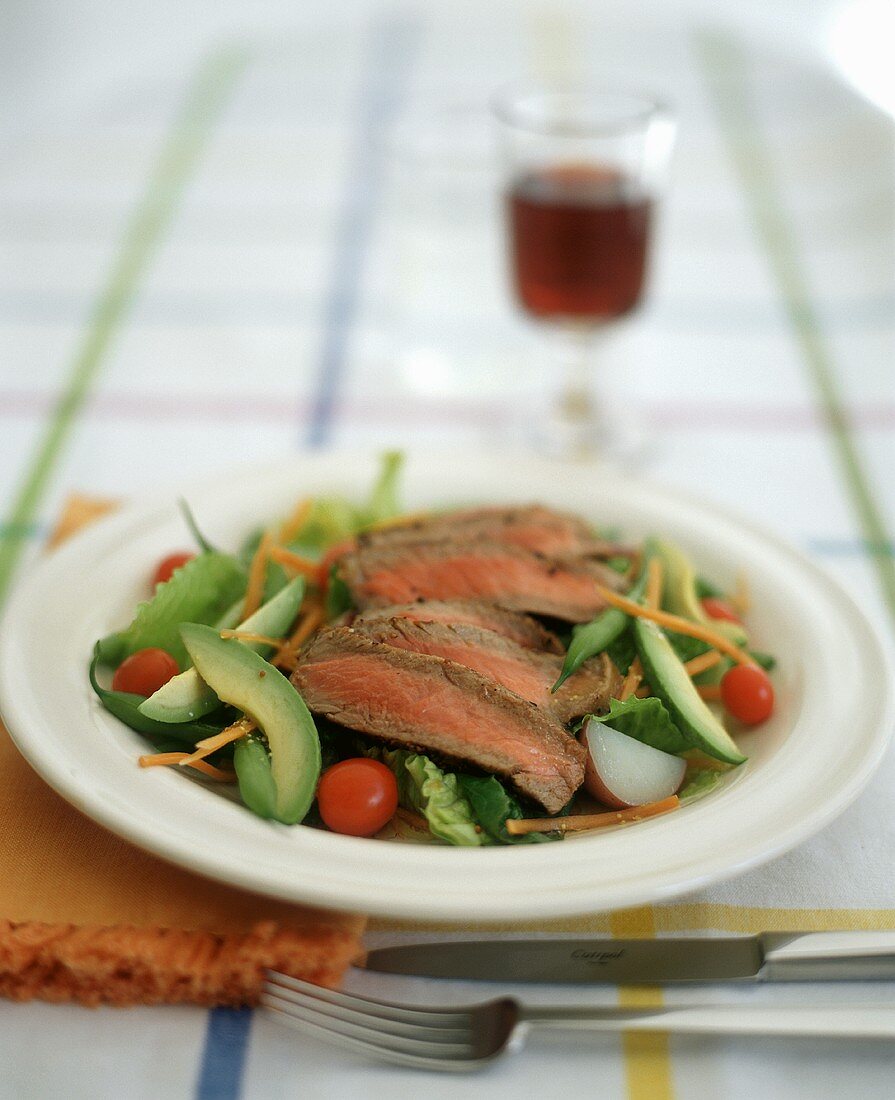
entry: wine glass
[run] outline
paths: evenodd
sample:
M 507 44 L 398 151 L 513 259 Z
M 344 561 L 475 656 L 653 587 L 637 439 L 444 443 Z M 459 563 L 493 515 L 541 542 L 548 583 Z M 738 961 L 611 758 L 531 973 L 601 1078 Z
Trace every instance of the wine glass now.
M 491 101 L 498 123 L 505 170 L 505 203 L 510 272 L 517 301 L 526 314 L 552 331 L 561 381 L 553 407 L 536 421 L 537 444 L 562 457 L 622 458 L 636 448 L 638 438 L 629 411 L 607 409 L 593 392 L 592 363 L 597 336 L 636 309 L 642 300 L 658 197 L 663 190 L 676 127 L 669 108 L 651 97 L 632 92 L 597 89 L 528 87 L 503 90 Z

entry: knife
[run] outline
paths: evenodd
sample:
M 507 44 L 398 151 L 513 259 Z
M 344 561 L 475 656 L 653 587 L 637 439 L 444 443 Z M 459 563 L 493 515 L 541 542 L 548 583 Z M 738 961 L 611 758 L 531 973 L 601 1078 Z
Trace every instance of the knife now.
M 672 937 L 653 939 L 532 938 L 420 942 L 373 949 L 357 965 L 376 971 L 407 975 L 514 982 L 648 984 L 675 982 L 882 980 L 895 980 L 895 931 L 863 932 L 777 933 L 730 937 Z

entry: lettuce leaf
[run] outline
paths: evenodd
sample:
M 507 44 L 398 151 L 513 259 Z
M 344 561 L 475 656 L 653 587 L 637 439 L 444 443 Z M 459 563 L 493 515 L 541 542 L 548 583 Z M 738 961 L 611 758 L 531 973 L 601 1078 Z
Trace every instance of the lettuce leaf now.
M 182 670 L 189 666 L 190 661 L 179 635 L 179 626 L 186 622 L 213 625 L 245 591 L 247 580 L 245 571 L 235 558 L 219 552 L 201 553 L 174 573 L 170 580 L 157 586 L 154 597 L 139 605 L 134 619 L 126 629 L 102 639 L 98 645 L 98 657 L 103 664 L 117 664 L 137 650 L 148 647 L 161 647 L 173 656 Z
M 707 794 L 717 786 L 722 777 L 722 773 L 713 769 L 706 768 L 704 769 L 696 769 L 689 773 L 684 784 L 678 793 L 678 796 L 682 802 L 695 800 Z
M 403 750 L 382 749 L 380 758 L 395 773 L 398 783 L 399 801 L 401 805 L 422 815 L 427 821 L 433 835 L 457 846 L 482 846 L 486 841 L 486 836 L 477 830 L 470 806 L 460 790 L 456 774 L 442 772 L 428 757 Z
M 398 482 L 404 461 L 404 454 L 399 451 L 389 451 L 381 455 L 381 470 L 371 492 L 366 506 L 362 509 L 364 526 L 396 517 L 402 510 L 398 497 Z
M 596 721 L 607 724 L 616 730 L 652 747 L 671 754 L 678 754 L 692 747 L 691 743 L 673 721 L 664 705 L 659 698 L 652 696 L 642 699 L 633 696 L 624 701 L 611 698 L 609 715 L 594 716 Z
M 470 805 L 474 818 L 483 829 L 491 841 L 500 844 L 536 843 L 563 839 L 563 833 L 534 833 L 522 835 L 513 835 L 508 832 L 505 824 L 508 818 L 520 819 L 524 816 L 519 804 L 494 776 L 482 777 L 460 774 L 458 778 L 460 790 Z

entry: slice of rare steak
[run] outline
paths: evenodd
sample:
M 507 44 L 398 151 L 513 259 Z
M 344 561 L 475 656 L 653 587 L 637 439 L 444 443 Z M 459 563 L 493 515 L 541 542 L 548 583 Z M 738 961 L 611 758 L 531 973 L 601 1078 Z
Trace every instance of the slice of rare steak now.
M 398 521 L 362 534 L 359 539 L 360 545 L 379 546 L 434 541 L 445 539 L 455 540 L 487 538 L 495 542 L 518 546 L 554 557 L 583 556 L 598 558 L 630 553 L 630 549 L 598 537 L 583 519 L 575 515 L 554 510 L 541 505 L 527 505 L 510 507 L 486 507 L 451 511 L 412 517 L 405 522 Z
M 436 622 L 422 623 L 399 617 L 354 620 L 353 629 L 371 639 L 402 649 L 444 658 L 473 669 L 549 713 L 563 723 L 586 714 L 603 712 L 621 684 L 621 677 L 605 653 L 587 662 L 569 678 L 555 694 L 551 694 L 551 688 L 562 668 L 562 657 L 527 649 L 493 631 L 469 624 Z
M 473 599 L 459 599 L 448 601 L 424 600 L 407 604 L 368 609 L 357 614 L 352 623 L 400 618 L 416 623 L 434 623 L 467 624 L 483 628 L 508 638 L 527 649 L 562 655 L 564 651 L 558 637 L 529 615 L 507 610 L 496 605 Z
M 334 627 L 317 634 L 302 652 L 292 681 L 311 710 L 334 721 L 386 742 L 478 768 L 505 778 L 522 794 L 540 803 L 550 814 L 560 811 L 583 782 L 585 750 L 553 717 L 471 669 L 442 658 L 402 650 L 372 640 L 347 627 Z
M 378 607 L 421 600 L 480 599 L 514 611 L 524 611 L 573 622 L 587 622 L 607 606 L 596 588 L 595 581 L 617 590 L 625 585 L 619 574 L 600 562 L 553 559 L 522 548 L 482 539 L 460 542 L 440 541 L 378 546 L 360 546 L 339 560 L 338 569 L 359 608 Z

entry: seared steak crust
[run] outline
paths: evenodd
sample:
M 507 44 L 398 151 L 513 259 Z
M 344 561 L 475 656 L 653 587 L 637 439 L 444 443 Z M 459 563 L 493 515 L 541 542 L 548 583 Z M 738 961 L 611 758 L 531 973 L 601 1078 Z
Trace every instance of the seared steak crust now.
M 414 603 L 367 609 L 355 615 L 351 625 L 400 618 L 416 623 L 431 623 L 466 624 L 483 628 L 510 639 L 526 649 L 542 651 L 553 654 L 563 654 L 564 650 L 558 638 L 530 616 L 478 600 L 468 599 L 457 599 L 448 601 L 421 600 Z
M 603 558 L 629 553 L 630 549 L 596 537 L 588 524 L 580 517 L 538 505 L 526 505 L 510 507 L 485 507 L 437 513 L 413 518 L 364 533 L 359 538 L 359 545 L 380 547 L 448 539 L 459 540 L 486 538 L 502 544 L 513 545 L 555 557 L 580 556 Z
M 586 622 L 606 607 L 604 601 L 597 591 L 595 581 L 617 590 L 624 585 L 619 575 L 598 561 L 554 559 L 529 550 L 484 539 L 472 539 L 461 541 L 435 541 L 390 545 L 362 545 L 339 560 L 339 571 L 361 609 L 421 600 L 481 599 L 511 610 L 529 612 L 574 622 Z
M 352 629 L 371 639 L 397 648 L 444 658 L 466 666 L 495 681 L 529 702 L 534 703 L 563 723 L 587 713 L 602 712 L 620 685 L 621 679 L 609 658 L 604 654 L 587 662 L 569 678 L 555 694 L 551 694 L 551 687 L 560 674 L 563 661 L 559 656 L 527 649 L 493 631 L 469 624 L 436 622 L 415 622 L 399 616 L 389 618 L 384 614 L 377 618 L 355 620 Z
M 317 634 L 301 653 L 292 681 L 311 710 L 336 722 L 393 745 L 410 748 L 460 762 L 506 778 L 520 793 L 538 802 L 550 813 L 556 813 L 566 804 L 583 782 L 585 750 L 555 718 L 474 670 L 444 658 L 407 651 L 371 639 L 348 627 L 333 627 Z

